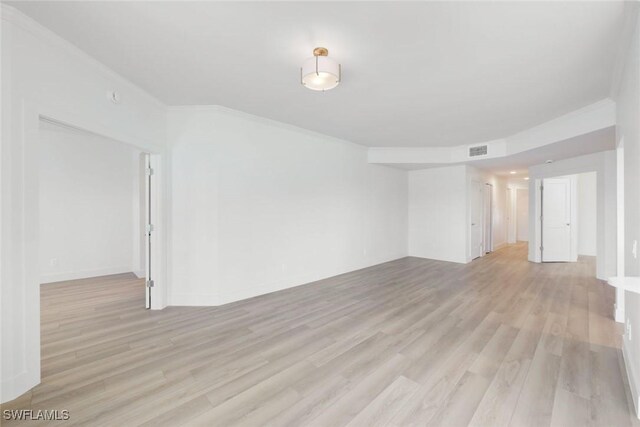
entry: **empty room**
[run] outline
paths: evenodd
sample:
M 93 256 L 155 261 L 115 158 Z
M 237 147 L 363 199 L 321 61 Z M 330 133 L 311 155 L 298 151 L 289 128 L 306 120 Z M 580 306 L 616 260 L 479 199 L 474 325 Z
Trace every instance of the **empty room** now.
M 102 426 L 423 426 L 640 427 L 640 186 L 640 4 L 635 1 L 9 1 L 1 0 L 0 291 L 0 424 L 6 426 L 55 425 Z

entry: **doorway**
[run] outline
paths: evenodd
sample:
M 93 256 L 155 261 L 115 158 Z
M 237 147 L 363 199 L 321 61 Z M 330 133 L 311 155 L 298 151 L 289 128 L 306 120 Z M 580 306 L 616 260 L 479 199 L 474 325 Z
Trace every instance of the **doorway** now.
M 484 188 L 483 211 L 483 249 L 484 255 L 493 251 L 493 201 L 492 203 L 493 196 L 493 185 L 486 182 Z
M 469 253 L 472 260 L 477 258 L 483 255 L 483 209 L 484 185 L 482 185 L 480 181 L 473 180 L 471 181 L 470 202 L 470 249 Z
M 528 213 L 529 209 L 529 190 L 525 188 L 519 188 L 515 190 L 516 196 L 516 200 L 515 215 L 516 219 L 515 230 L 516 241 L 523 241 L 525 242 L 529 240 L 529 231 L 528 229 L 529 217 Z
M 542 179 L 540 189 L 541 211 L 541 262 L 578 262 L 578 256 L 596 256 L 597 250 L 597 172 L 587 172 L 578 174 Z
M 21 207 L 16 228 L 22 242 L 22 247 L 17 259 L 21 260 L 19 267 L 20 280 L 24 283 L 16 309 L 21 310 L 25 326 L 13 336 L 16 347 L 24 349 L 15 354 L 20 358 L 13 362 L 21 364 L 21 373 L 16 376 L 15 390 L 25 390 L 39 383 L 41 378 L 41 306 L 40 221 L 40 153 L 42 145 L 40 127 L 42 122 L 48 122 L 127 144 L 140 150 L 151 154 L 151 163 L 153 167 L 155 184 L 152 188 L 152 221 L 155 226 L 151 257 L 153 261 L 154 287 L 150 289 L 151 295 L 151 309 L 163 309 L 166 305 L 166 259 L 165 212 L 166 189 L 164 183 L 164 146 L 161 140 L 146 139 L 144 135 L 113 130 L 106 122 L 90 120 L 85 116 L 58 106 L 25 99 L 21 114 L 21 123 L 19 131 L 22 167 L 22 177 L 14 195 L 19 198 Z M 91 229 L 81 231 L 89 234 L 98 225 L 91 223 Z M 144 303 L 144 289 L 139 300 L 140 308 Z M 92 162 L 98 162 L 100 158 L 94 158 Z
M 145 286 L 144 301 L 140 300 L 140 307 L 150 308 L 152 295 L 147 285 L 153 285 L 151 257 L 151 220 L 153 200 L 153 175 L 151 167 L 151 155 L 133 146 L 42 118 L 39 125 L 38 176 L 38 259 L 41 285 L 116 275 L 128 275 L 139 278 L 141 286 Z

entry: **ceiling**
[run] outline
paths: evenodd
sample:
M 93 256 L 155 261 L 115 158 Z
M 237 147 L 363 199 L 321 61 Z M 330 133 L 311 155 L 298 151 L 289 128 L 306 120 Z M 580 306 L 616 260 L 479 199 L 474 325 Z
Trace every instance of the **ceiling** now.
M 588 154 L 615 149 L 615 127 L 613 126 L 595 131 L 512 155 L 488 159 L 469 161 L 465 163 L 490 172 L 495 175 L 513 178 L 524 177 L 528 175 L 528 168 L 535 165 L 543 164 L 548 160 L 557 161 Z M 423 164 L 385 164 L 394 167 L 409 170 L 425 169 L 443 167 L 452 165 L 439 163 Z M 517 174 L 510 174 L 513 170 Z
M 531 166 L 542 164 L 549 160 L 553 161 L 557 161 L 584 155 L 609 150 L 616 149 L 615 128 L 613 126 L 547 145 L 531 150 L 500 158 L 480 160 L 473 164 L 479 168 L 490 171 L 497 175 L 508 176 L 510 170 L 525 171 Z
M 284 122 L 368 146 L 449 146 L 487 141 L 508 136 L 609 96 L 616 53 L 622 37 L 624 2 L 288 2 L 72 1 L 24 1 L 10 3 L 169 105 L 216 104 Z M 318 94 L 299 85 L 299 67 L 317 45 L 329 48 L 330 54 L 343 65 L 343 84 L 331 91 Z

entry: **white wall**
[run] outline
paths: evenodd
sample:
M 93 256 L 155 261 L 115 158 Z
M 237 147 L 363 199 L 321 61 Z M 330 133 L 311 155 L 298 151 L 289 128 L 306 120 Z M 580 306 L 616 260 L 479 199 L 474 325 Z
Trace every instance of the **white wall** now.
M 632 40 L 626 51 L 624 65 L 619 87 L 615 96 L 617 117 L 616 136 L 619 145 L 624 140 L 624 249 L 624 271 L 617 274 L 629 276 L 640 276 L 640 260 L 632 255 L 631 249 L 634 241 L 640 241 L 640 165 L 640 33 L 637 22 L 637 12 L 633 15 L 634 27 Z M 620 313 L 627 319 L 625 323 L 631 325 L 632 337 L 626 334 L 623 343 L 623 352 L 636 410 L 640 409 L 640 323 L 640 294 L 627 292 L 623 296 L 617 295 L 616 304 L 624 305 L 624 313 Z
M 577 198 L 577 251 L 578 255 L 596 256 L 597 250 L 597 238 L 596 234 L 597 224 L 597 202 L 596 198 L 597 192 L 597 176 L 596 172 L 590 172 L 577 175 L 577 189 L 578 193 Z
M 419 257 L 463 263 L 467 262 L 467 187 L 468 183 L 466 165 L 453 166 L 413 171 L 409 171 L 409 225 L 408 229 L 409 255 Z
M 470 251 L 470 203 L 469 199 L 471 180 L 492 184 L 492 222 L 493 246 L 495 250 L 506 244 L 507 234 L 507 226 L 506 179 L 497 177 L 477 168 L 464 165 L 409 171 L 409 255 L 414 256 L 463 263 L 470 262 L 472 258 Z
M 139 262 L 139 253 L 134 255 L 134 226 L 133 217 L 135 184 L 141 184 L 133 179 L 141 172 L 134 168 L 133 155 L 139 151 L 127 145 L 86 133 L 43 122 L 40 129 L 39 207 L 40 217 L 39 263 L 42 283 L 120 273 L 131 272 Z
M 515 189 L 516 201 L 516 233 L 517 241 L 529 241 L 528 222 L 529 196 L 528 189 L 523 189 L 519 188 Z
M 323 136 L 290 126 L 217 107 L 173 108 L 169 115 L 169 136 L 172 164 L 172 250 L 170 303 L 177 305 L 215 305 L 282 289 L 406 256 L 407 252 L 407 172 L 382 166 L 368 164 L 364 147 Z
M 161 151 L 165 141 L 165 107 L 153 98 L 14 9 L 2 4 L 1 70 L 2 118 L 0 157 L 0 305 L 0 402 L 13 399 L 38 383 L 40 379 L 39 272 L 38 182 L 38 150 L 39 116 L 51 117 L 117 140 L 131 143 L 155 152 Z M 107 91 L 118 90 L 122 98 L 121 104 L 115 105 L 106 98 Z
M 616 269 L 616 204 L 611 202 L 616 196 L 616 151 L 610 150 L 557 161 L 552 163 L 533 166 L 529 169 L 530 182 L 529 197 L 529 260 L 533 262 L 540 262 L 540 224 L 539 220 L 540 212 L 539 188 L 535 188 L 541 179 L 568 175 L 573 175 L 593 171 L 597 172 L 597 179 L 596 198 L 597 202 L 596 237 L 596 274 L 598 278 L 604 280 L 615 275 Z

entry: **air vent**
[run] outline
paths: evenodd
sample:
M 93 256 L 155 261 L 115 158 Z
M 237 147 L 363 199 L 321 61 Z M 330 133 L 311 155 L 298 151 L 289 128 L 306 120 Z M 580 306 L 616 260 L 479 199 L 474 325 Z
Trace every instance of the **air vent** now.
M 488 146 L 486 145 L 481 145 L 483 146 L 478 146 L 470 147 L 469 150 L 469 157 L 471 157 L 482 156 L 487 155 L 487 150 Z

